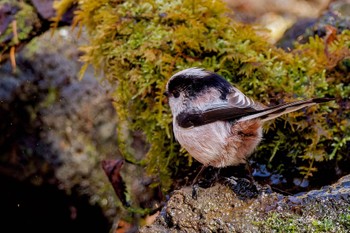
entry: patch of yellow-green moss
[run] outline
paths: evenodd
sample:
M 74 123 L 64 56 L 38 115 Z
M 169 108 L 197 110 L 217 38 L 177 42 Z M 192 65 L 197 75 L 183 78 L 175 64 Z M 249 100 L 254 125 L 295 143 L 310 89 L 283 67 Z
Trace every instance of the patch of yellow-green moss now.
M 349 231 L 350 225 L 350 213 L 343 213 L 336 216 L 338 217 L 332 217 L 324 216 L 320 217 L 310 216 L 302 216 L 288 212 L 286 213 L 282 213 L 270 212 L 265 220 L 254 224 L 259 227 L 259 232 L 284 232 L 282 233 L 291 232 L 313 232 L 317 233 L 326 232 L 339 232 L 344 233 Z

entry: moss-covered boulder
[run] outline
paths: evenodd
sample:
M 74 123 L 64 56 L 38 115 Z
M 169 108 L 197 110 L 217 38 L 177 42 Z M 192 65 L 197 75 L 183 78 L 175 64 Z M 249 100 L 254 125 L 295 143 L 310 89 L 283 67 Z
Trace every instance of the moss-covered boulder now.
M 140 160 L 136 159 L 130 149 L 130 138 L 128 133 L 119 136 L 119 145 L 126 159 L 143 165 L 153 177 L 157 177 L 155 185 L 160 184 L 164 191 L 169 189 L 172 183 L 169 178 L 176 174 L 181 176 L 179 166 L 183 172 L 193 161 L 179 146 L 172 135 L 170 112 L 163 94 L 167 80 L 176 72 L 185 68 L 194 66 L 206 68 L 222 75 L 251 97 L 267 105 L 285 102 L 297 99 L 326 96 L 336 98 L 335 102 L 289 114 L 266 125 L 264 139 L 255 156 L 276 174 L 283 174 L 287 171 L 303 179 L 308 179 L 323 167 L 324 161 L 331 161 L 334 175 L 337 171 L 345 172 L 346 167 L 334 168 L 336 164 L 349 161 L 349 111 L 347 111 L 349 91 L 349 74 L 346 67 L 349 59 L 350 32 L 345 30 L 326 40 L 317 36 L 309 38 L 308 44 L 296 45 L 294 50 L 286 52 L 268 43 L 263 30 L 237 23 L 227 16 L 228 11 L 224 2 L 203 0 L 197 1 L 116 1 L 104 0 L 96 2 L 64 0 L 55 5 L 61 13 L 70 4 L 79 4 L 75 19 L 77 24 L 86 28 L 89 35 L 89 42 L 81 48 L 84 54 L 82 60 L 96 69 L 103 72 L 104 79 L 108 80 L 115 87 L 114 98 L 121 129 L 138 130 L 143 132 L 150 147 L 146 157 Z

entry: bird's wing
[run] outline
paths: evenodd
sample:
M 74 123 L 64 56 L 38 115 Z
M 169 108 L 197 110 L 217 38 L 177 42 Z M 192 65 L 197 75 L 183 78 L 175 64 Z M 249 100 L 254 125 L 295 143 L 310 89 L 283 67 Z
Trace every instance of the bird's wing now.
M 231 93 L 227 95 L 227 101 L 223 102 L 219 104 L 211 105 L 208 109 L 202 110 L 193 110 L 180 113 L 176 118 L 178 125 L 182 127 L 187 128 L 194 126 L 198 126 L 203 125 L 217 121 L 230 120 L 234 121 L 239 119 L 245 116 L 253 114 L 259 112 L 263 109 L 262 105 L 256 104 L 253 100 L 246 96 L 240 91 L 232 86 Z
M 259 110 L 263 109 L 262 105 L 256 103 L 250 98 L 243 94 L 241 91 L 234 87 L 233 86 L 229 94 L 227 96 L 227 102 L 228 106 L 238 108 L 244 109 L 247 108 L 251 108 Z
M 178 125 L 184 128 L 188 128 L 194 126 L 199 126 L 211 123 L 217 121 L 238 121 L 236 122 L 259 118 L 263 121 L 271 120 L 280 116 L 284 114 L 299 110 L 305 107 L 311 106 L 315 104 L 334 100 L 330 98 L 316 98 L 305 100 L 297 101 L 293 102 L 265 108 L 260 106 L 256 104 L 246 97 L 247 99 L 243 98 L 242 96 L 238 96 L 234 101 L 226 105 L 218 106 L 203 111 L 195 110 L 188 112 L 184 112 L 178 115 L 178 117 L 176 118 Z

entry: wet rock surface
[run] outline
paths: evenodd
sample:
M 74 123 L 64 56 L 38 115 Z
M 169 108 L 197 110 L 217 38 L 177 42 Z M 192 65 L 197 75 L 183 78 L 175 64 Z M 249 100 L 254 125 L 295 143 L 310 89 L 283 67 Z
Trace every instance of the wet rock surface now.
M 140 232 L 250 232 L 287 232 L 291 231 L 296 232 L 349 232 L 350 228 L 350 175 L 342 178 L 333 185 L 324 187 L 319 190 L 315 190 L 305 193 L 294 195 L 284 195 L 274 192 L 269 193 L 268 188 L 257 197 L 249 200 L 241 200 L 226 186 L 219 184 L 206 189 L 200 189 L 196 200 L 192 198 L 192 192 L 190 187 L 185 187 L 174 192 L 154 224 L 140 229 Z

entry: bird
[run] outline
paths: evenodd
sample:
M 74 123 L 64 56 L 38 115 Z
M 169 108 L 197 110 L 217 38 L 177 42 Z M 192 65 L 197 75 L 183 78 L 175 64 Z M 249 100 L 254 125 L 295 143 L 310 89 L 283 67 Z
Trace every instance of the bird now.
M 245 164 L 250 155 L 253 153 L 261 141 L 263 137 L 262 127 L 264 122 L 278 117 L 284 114 L 299 110 L 317 104 L 334 100 L 331 98 L 313 98 L 286 103 L 268 107 L 250 98 L 217 73 L 201 68 L 193 67 L 181 71 L 174 74 L 167 82 L 165 94 L 167 97 L 173 119 L 173 132 L 176 139 L 182 147 L 186 149 L 191 156 L 206 167 L 211 166 L 216 168 L 220 168 Z

